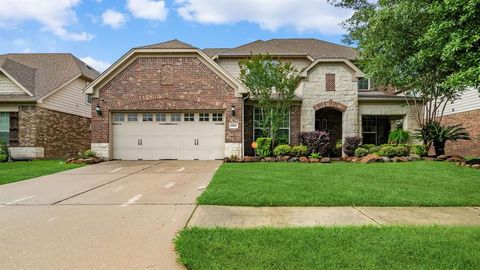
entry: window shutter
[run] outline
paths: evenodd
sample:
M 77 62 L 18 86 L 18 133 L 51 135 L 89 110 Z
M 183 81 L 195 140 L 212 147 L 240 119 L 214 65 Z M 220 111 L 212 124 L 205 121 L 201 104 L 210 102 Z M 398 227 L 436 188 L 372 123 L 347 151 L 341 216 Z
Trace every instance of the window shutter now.
M 326 84 L 326 91 L 335 91 L 335 74 L 326 74 L 325 80 Z
M 10 112 L 10 125 L 9 132 L 10 130 L 9 139 L 9 145 L 12 146 L 18 146 L 19 142 L 19 119 L 18 112 Z

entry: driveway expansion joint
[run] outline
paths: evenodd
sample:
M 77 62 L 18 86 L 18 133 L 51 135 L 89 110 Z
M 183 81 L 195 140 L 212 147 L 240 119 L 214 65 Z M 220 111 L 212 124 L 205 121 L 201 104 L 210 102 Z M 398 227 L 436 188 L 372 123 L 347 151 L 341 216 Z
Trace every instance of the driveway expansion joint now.
M 354 206 L 351 207 L 360 213 L 378 225 L 382 226 L 380 225 L 383 225 L 377 221 L 373 218 L 368 215 L 356 207 Z

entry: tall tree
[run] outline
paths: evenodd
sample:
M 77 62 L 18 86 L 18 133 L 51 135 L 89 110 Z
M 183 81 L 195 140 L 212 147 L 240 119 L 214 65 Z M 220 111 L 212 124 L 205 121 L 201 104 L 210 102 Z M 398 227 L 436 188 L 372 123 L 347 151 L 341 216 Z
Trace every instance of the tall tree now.
M 268 55 L 253 55 L 249 58 L 240 62 L 240 80 L 250 91 L 250 95 L 256 102 L 260 108 L 261 116 L 258 124 L 262 127 L 264 135 L 273 139 L 274 144 L 278 136 L 280 127 L 288 114 L 290 106 L 295 95 L 295 90 L 300 80 L 299 73 L 291 63 L 279 61 Z

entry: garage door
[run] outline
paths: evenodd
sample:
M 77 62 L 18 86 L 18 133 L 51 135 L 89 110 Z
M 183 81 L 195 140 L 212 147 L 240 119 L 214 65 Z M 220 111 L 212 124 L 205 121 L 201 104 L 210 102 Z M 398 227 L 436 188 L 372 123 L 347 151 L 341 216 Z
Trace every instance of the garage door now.
M 224 114 L 217 112 L 200 112 L 170 113 L 156 112 L 134 113 L 121 112 L 112 114 L 113 152 L 114 159 L 131 160 L 148 160 L 171 159 L 192 160 L 196 159 L 205 160 L 220 159 L 224 158 L 225 133 Z

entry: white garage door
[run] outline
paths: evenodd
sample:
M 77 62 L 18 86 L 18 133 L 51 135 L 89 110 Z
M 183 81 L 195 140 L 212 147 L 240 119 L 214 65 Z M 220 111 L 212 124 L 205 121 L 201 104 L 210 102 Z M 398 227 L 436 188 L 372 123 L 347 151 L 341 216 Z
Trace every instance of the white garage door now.
M 113 149 L 113 155 L 114 159 L 130 160 L 148 160 L 171 159 L 192 160 L 196 159 L 205 160 L 220 159 L 224 158 L 225 133 L 224 114 L 215 112 L 177 113 L 167 113 L 149 112 L 147 113 L 115 113 L 112 115 Z

